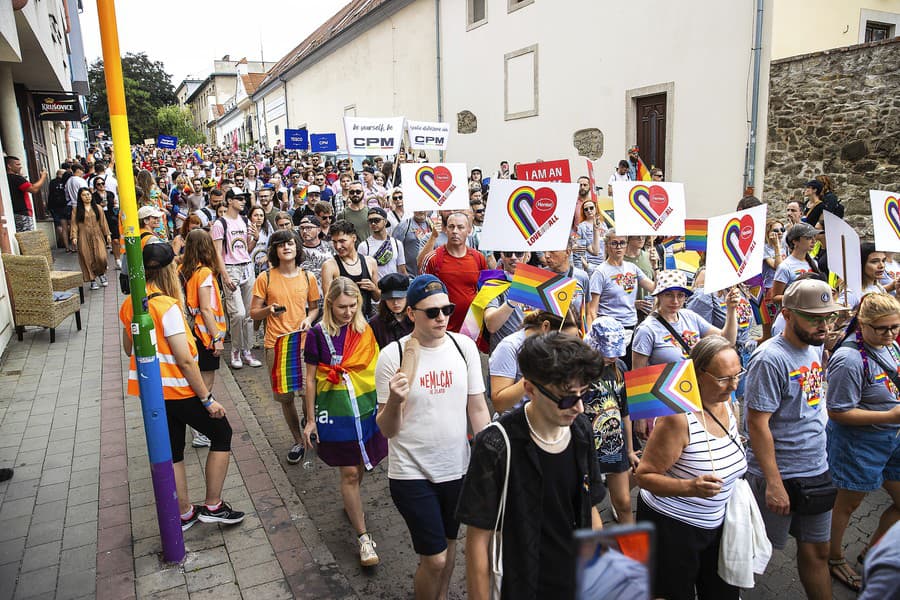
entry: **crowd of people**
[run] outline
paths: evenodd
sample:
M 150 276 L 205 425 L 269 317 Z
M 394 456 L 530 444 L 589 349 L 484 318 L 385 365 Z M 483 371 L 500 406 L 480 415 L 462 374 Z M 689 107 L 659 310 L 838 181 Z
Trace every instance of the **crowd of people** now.
M 340 495 L 358 541 L 361 566 L 380 563 L 359 496 L 364 475 L 387 457 L 391 499 L 406 523 L 419 564 L 414 581 L 416 598 L 446 598 L 461 524 L 466 523 L 466 578 L 470 598 L 488 598 L 502 564 L 501 598 L 575 597 L 575 529 L 603 527 L 597 507 L 607 494 L 617 523 L 652 522 L 657 534 L 653 595 L 668 598 L 739 598 L 740 587 L 720 567 L 727 511 L 758 512 L 770 546 L 782 550 L 789 535 L 797 539 L 797 573 L 809 598 L 831 598 L 832 579 L 860 591 L 865 563 L 867 595 L 896 589 L 900 506 L 900 331 L 900 264 L 870 243 L 862 246 L 863 297 L 857 297 L 828 271 L 823 212 L 844 215 L 831 179 L 823 174 L 804 186 L 804 203 L 789 202 L 783 215 L 769 212 L 759 290 L 744 285 L 706 293 L 702 252 L 696 271 L 677 267 L 682 240 L 618 234 L 610 215 L 593 198 L 604 189 L 586 176 L 579 178 L 579 202 L 568 245 L 553 251 L 525 252 L 481 247 L 480 237 L 491 189 L 479 167 L 469 172 L 469 210 L 406 212 L 399 163 L 424 160 L 402 150 L 394 162 L 378 157 L 362 160 L 285 151 L 243 153 L 206 148 L 165 151 L 138 145 L 132 150 L 150 313 L 159 332 L 158 345 L 184 529 L 199 521 L 235 524 L 244 517 L 221 499 L 231 435 L 224 409 L 210 392 L 223 354 L 232 369 L 274 367 L 276 339 L 292 332 L 303 332 L 302 389 L 274 395 L 294 440 L 285 460 L 294 465 L 314 448 L 320 461 L 340 471 Z M 71 163 L 48 184 L 61 247 L 78 252 L 85 280 L 106 286 L 107 246 L 118 259 L 123 247 L 115 178 L 102 154 L 97 160 Z M 486 270 L 509 279 L 522 262 L 576 279 L 575 299 L 566 315 L 534 310 L 501 293 L 485 307 L 482 336 L 476 341 L 459 332 Z M 648 420 L 630 419 L 624 378 L 628 370 L 691 359 L 694 364 L 703 410 Z M 855 568 L 845 556 L 844 539 L 849 519 L 868 492 L 885 488 L 891 499 Z M 182 464 L 186 427 L 193 429 L 193 446 L 209 446 L 204 504 L 192 506 Z M 639 149 L 631 148 L 608 182 L 636 179 Z M 122 305 L 123 345 L 130 354 L 130 298 Z M 491 178 L 515 177 L 505 160 Z M 761 204 L 749 195 L 736 204 L 739 210 Z M 632 488 L 639 487 L 636 514 L 632 509 Z

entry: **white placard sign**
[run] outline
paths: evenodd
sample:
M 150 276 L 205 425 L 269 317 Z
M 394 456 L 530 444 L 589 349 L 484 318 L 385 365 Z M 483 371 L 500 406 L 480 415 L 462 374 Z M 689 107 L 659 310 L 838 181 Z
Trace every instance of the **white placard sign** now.
M 375 118 L 357 117 L 350 117 L 344 116 L 344 125 L 348 154 L 354 156 L 381 155 L 397 155 L 401 144 L 403 135 L 404 117 Z
M 872 219 L 876 248 L 884 252 L 900 252 L 900 193 L 876 190 L 870 190 L 870 196 Z
M 857 298 L 861 298 L 862 294 L 861 252 L 859 235 L 849 224 L 827 210 L 823 212 L 825 228 L 826 244 L 828 249 L 827 256 L 828 270 L 843 279 L 848 290 Z
M 462 209 L 469 209 L 467 172 L 465 163 L 405 163 L 400 165 L 404 192 L 404 208 L 405 212 Z
M 761 273 L 763 264 L 767 205 L 761 205 L 752 208 L 708 219 L 706 265 L 704 291 L 709 293 L 725 289 L 747 280 Z
M 410 148 L 416 150 L 446 150 L 450 132 L 449 123 L 432 122 L 407 121 L 407 126 Z
M 681 236 L 685 234 L 684 221 L 686 217 L 685 195 L 683 183 L 628 181 L 612 183 L 613 199 L 617 235 L 666 236 Z
M 572 225 L 578 193 L 578 183 L 562 183 L 536 182 L 499 179 L 492 182 L 481 238 L 481 245 L 484 249 L 507 251 L 536 251 L 561 250 L 566 248 Z

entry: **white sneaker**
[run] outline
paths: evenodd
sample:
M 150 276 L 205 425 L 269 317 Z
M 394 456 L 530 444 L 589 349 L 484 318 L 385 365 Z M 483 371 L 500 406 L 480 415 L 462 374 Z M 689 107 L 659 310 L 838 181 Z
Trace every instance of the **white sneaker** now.
M 243 363 L 241 359 L 240 351 L 231 351 L 231 359 L 230 364 L 233 369 L 239 369 L 243 367 Z
M 211 440 L 206 436 L 198 432 L 193 432 L 194 434 L 192 441 L 192 447 L 196 448 L 211 447 Z
M 371 535 L 367 533 L 358 537 L 359 550 L 360 556 L 360 562 L 363 567 L 369 567 L 379 564 L 380 560 L 375 550 L 376 544 L 372 539 Z
M 89 287 L 90 290 L 98 290 L 100 286 L 99 285 L 96 281 L 91 281 Z
M 255 368 L 263 366 L 261 362 L 255 358 L 249 350 L 244 350 L 241 356 L 243 363 L 250 366 Z
M 99 278 L 100 285 L 103 287 L 107 287 L 108 285 L 108 280 L 106 276 L 104 275 L 100 275 Z

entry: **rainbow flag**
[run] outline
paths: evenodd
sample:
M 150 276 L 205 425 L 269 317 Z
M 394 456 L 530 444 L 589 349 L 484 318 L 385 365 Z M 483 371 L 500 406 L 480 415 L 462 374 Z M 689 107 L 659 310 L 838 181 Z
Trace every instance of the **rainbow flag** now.
M 686 251 L 706 252 L 707 238 L 707 219 L 685 219 L 685 233 L 684 242 Z
M 203 159 L 202 150 L 198 148 L 193 151 L 193 157 L 198 164 L 202 164 L 203 163 Z
M 299 330 L 277 337 L 274 349 L 274 361 L 271 373 L 272 389 L 274 393 L 283 394 L 289 393 L 303 388 L 303 371 L 305 367 L 302 360 L 302 334 Z
M 642 159 L 638 156 L 638 163 L 636 169 L 636 180 L 641 181 L 653 181 L 650 173 Z
M 518 302 L 565 317 L 573 300 L 577 284 L 576 279 L 518 262 L 509 291 L 509 300 Z
M 307 193 L 308 185 L 302 188 L 299 195 L 298 196 L 301 201 L 301 202 L 305 203 L 305 202 L 307 198 Z
M 488 340 L 484 333 L 484 310 L 493 299 L 509 289 L 510 285 L 503 270 L 486 270 L 479 273 L 478 291 L 468 310 L 459 332 L 475 341 L 480 350 L 487 352 L 489 348 Z
M 762 325 L 771 325 L 773 321 L 773 318 L 768 309 L 767 304 L 765 299 L 760 300 L 755 298 L 750 298 L 749 301 L 756 323 Z
M 625 377 L 626 396 L 631 420 L 635 420 L 682 413 L 703 411 L 692 359 L 678 362 L 655 365 L 626 372 Z

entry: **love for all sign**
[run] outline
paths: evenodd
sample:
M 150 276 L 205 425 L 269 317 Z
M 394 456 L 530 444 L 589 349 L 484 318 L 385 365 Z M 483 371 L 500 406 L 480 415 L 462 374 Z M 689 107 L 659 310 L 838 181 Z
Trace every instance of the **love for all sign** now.
M 555 160 L 553 161 L 546 161 L 516 165 L 515 169 L 516 175 L 519 180 L 532 181 L 553 182 L 570 183 L 571 179 L 569 160 Z

